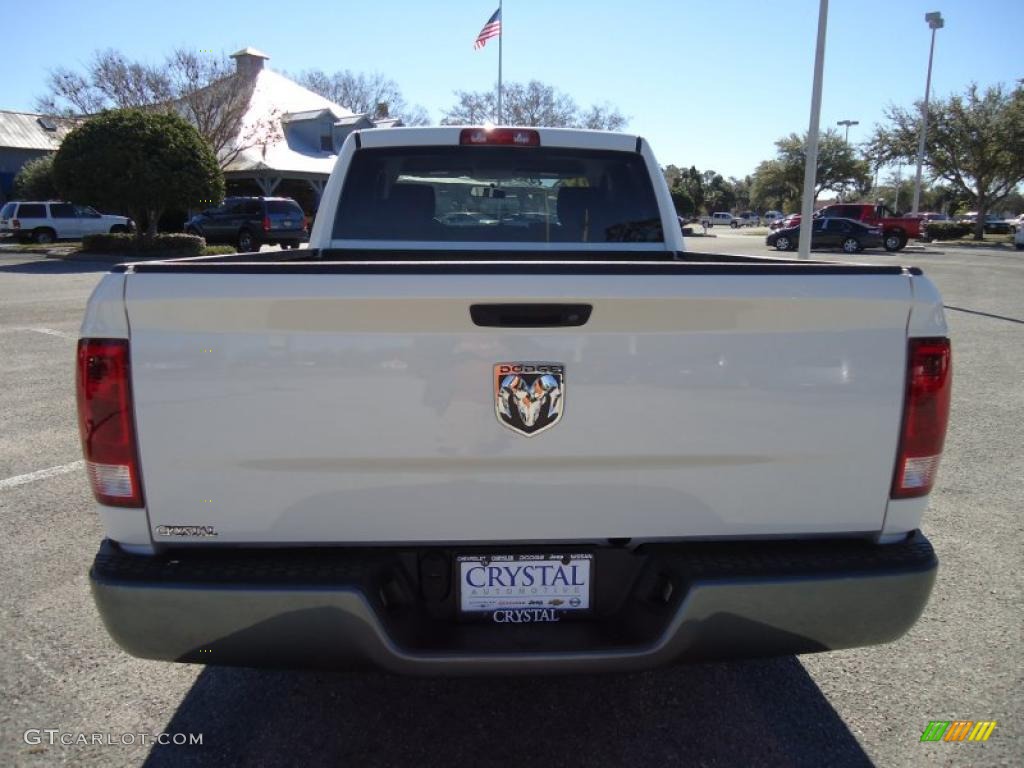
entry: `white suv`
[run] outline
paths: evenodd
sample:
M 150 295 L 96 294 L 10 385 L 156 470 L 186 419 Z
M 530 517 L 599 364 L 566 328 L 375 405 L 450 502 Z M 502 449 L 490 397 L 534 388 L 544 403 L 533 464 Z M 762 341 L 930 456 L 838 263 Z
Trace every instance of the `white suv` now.
M 26 201 L 13 201 L 5 204 L 0 210 L 0 235 L 13 236 L 21 240 L 30 239 L 38 243 L 49 243 L 62 239 L 79 239 L 85 235 L 92 234 L 128 232 L 134 227 L 133 222 L 128 217 L 102 214 L 90 207 L 55 201 L 42 202 Z

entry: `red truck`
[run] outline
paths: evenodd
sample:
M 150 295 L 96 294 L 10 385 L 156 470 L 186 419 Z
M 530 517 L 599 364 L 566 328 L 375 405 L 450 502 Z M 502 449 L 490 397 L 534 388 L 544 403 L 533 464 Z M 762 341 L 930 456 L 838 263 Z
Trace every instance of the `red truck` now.
M 843 203 L 827 206 L 815 212 L 814 217 L 848 218 L 870 226 L 882 228 L 883 234 L 883 244 L 887 251 L 900 251 L 910 239 L 918 239 L 921 235 L 922 216 L 899 215 L 884 205 Z M 798 226 L 801 218 L 799 214 L 788 216 L 781 226 Z

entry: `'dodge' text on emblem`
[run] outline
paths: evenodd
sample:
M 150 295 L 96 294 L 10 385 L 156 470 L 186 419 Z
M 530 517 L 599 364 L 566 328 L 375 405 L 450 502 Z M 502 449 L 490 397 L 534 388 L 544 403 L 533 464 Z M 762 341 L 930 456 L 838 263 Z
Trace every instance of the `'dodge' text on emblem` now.
M 497 363 L 494 367 L 494 390 L 496 415 L 502 425 L 524 436 L 531 437 L 552 427 L 561 420 L 564 408 L 565 390 L 565 372 L 564 365 L 557 363 L 527 362 Z

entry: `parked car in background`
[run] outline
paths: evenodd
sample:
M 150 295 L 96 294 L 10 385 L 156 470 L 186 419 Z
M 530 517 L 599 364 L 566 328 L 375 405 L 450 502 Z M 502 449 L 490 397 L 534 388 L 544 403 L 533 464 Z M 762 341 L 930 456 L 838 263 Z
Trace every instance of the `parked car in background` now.
M 1024 250 L 1024 221 L 1017 228 L 1014 239 L 1016 250 Z
M 785 218 L 785 214 L 779 211 L 773 210 L 769 210 L 763 216 L 765 223 L 770 227 L 777 222 L 781 222 Z
M 984 232 L 987 234 L 1008 234 L 1012 231 L 1010 224 L 995 214 L 987 214 L 984 226 Z M 969 212 L 958 218 L 959 222 L 972 225 L 976 224 L 978 212 Z
M 819 217 L 812 221 L 812 235 L 811 248 L 815 250 L 823 249 L 840 248 L 847 253 L 857 253 L 867 248 L 883 247 L 883 233 L 879 227 L 869 226 L 853 220 L 830 217 Z M 801 227 L 798 225 L 779 229 L 767 235 L 766 244 L 781 251 L 794 250 L 798 245 Z
M 737 218 L 740 220 L 742 226 L 746 226 L 750 227 L 759 226 L 761 222 L 759 214 L 752 211 L 744 211 L 739 214 Z
M 734 228 L 740 227 L 742 223 L 738 218 L 727 212 L 715 212 L 711 214 L 710 225 L 713 226 L 726 226 Z
M 497 226 L 500 222 L 498 218 L 481 213 L 475 212 L 464 212 L 452 212 L 445 214 L 441 217 L 441 221 L 444 225 L 454 227 L 478 227 L 484 225 Z M 511 221 L 506 221 L 505 224 L 515 224 Z
M 830 218 L 843 218 L 855 220 L 869 227 L 879 227 L 883 233 L 885 249 L 889 251 L 900 251 L 910 239 L 920 239 L 922 220 L 920 216 L 902 215 L 881 204 L 860 203 L 856 204 L 843 203 L 824 207 L 816 213 L 816 216 Z
M 1012 232 L 1017 233 L 1024 225 L 1024 214 L 1022 214 L 1012 219 L 1008 219 L 1007 222 Z
M 185 232 L 203 236 L 208 243 L 223 243 L 235 245 L 239 252 L 258 251 L 263 244 L 279 244 L 284 248 L 298 248 L 302 241 L 308 238 L 304 211 L 294 199 L 283 197 L 228 197 L 220 206 L 206 210 L 188 220 L 185 225 Z
M 776 230 L 783 228 L 797 226 L 800 220 L 800 214 L 789 214 L 780 219 L 775 220 L 769 225 L 769 229 Z
M 103 214 L 88 206 L 58 201 L 11 201 L 0 207 L 0 234 L 44 244 L 60 240 L 79 239 L 85 235 L 128 232 L 135 227 L 130 217 Z

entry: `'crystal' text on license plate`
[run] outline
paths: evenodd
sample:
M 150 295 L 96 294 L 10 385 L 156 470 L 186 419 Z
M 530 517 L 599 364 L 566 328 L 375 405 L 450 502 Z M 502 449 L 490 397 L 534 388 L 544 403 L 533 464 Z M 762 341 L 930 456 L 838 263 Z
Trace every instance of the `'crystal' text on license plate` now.
M 531 555 L 513 554 L 509 555 L 463 555 L 457 557 L 459 582 L 460 610 L 465 613 L 476 613 L 513 610 L 518 610 L 520 614 L 540 612 L 586 611 L 591 608 L 591 554 L 537 554 Z

